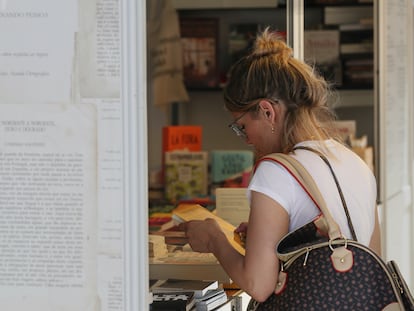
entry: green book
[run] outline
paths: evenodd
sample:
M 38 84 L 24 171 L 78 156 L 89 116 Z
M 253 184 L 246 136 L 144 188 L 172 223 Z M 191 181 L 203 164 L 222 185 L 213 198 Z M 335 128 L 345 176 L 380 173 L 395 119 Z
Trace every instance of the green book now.
M 234 183 L 242 186 L 244 180 L 245 174 L 249 174 L 251 170 L 253 165 L 254 157 L 253 152 L 249 150 L 214 150 L 210 152 L 211 160 L 211 182 L 214 184 L 220 184 L 220 186 L 225 186 L 226 183 Z

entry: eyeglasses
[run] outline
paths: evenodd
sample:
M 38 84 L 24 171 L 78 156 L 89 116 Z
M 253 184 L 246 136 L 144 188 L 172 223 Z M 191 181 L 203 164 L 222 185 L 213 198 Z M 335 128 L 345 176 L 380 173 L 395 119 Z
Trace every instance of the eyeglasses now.
M 265 98 L 260 98 L 256 100 L 255 99 L 256 103 L 251 108 L 246 111 L 241 115 L 237 118 L 230 124 L 227 126 L 230 128 L 234 131 L 236 135 L 242 138 L 244 138 L 248 135 L 246 135 L 244 126 L 239 126 L 237 123 L 239 120 L 249 112 L 256 110 L 258 107 L 259 102 Z M 265 99 L 268 101 L 273 105 L 279 103 L 279 100 Z
M 244 126 L 239 126 L 237 123 L 239 120 L 249 112 L 252 110 L 248 110 L 245 112 L 237 118 L 230 124 L 227 126 L 230 128 L 234 131 L 237 136 L 244 138 L 247 136 L 244 129 Z

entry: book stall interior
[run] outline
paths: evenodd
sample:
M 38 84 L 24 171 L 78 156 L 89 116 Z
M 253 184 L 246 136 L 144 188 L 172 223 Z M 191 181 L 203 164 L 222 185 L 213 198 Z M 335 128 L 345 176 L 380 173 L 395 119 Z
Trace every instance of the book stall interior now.
M 176 0 L 170 2 L 173 6 L 160 9 L 148 1 L 149 13 L 149 72 L 151 79 L 149 95 L 148 119 L 149 201 L 148 207 L 150 292 L 152 296 L 151 310 L 226 310 L 220 306 L 229 305 L 230 310 L 245 310 L 248 299 L 241 301 L 241 291 L 226 274 L 213 255 L 192 252 L 183 234 L 176 228 L 180 222 L 193 219 L 216 218 L 234 247 L 243 254 L 243 243 L 233 232 L 236 226 L 247 220 L 249 209 L 246 190 L 254 163 L 253 151 L 231 132 L 227 125 L 230 121 L 224 110 L 222 91 L 230 65 L 244 55 L 256 33 L 268 26 L 286 39 L 286 1 L 192 1 Z M 351 0 L 332 1 L 326 0 L 305 0 L 304 33 L 304 59 L 322 73 L 335 89 L 332 104 L 338 117 L 337 128 L 348 144 L 375 172 L 374 153 L 374 97 L 373 93 L 374 75 L 374 42 L 373 1 Z M 161 55 L 167 48 L 156 43 L 164 37 L 179 35 L 176 45 L 180 55 Z M 170 69 L 167 63 L 179 64 L 183 85 L 179 86 L 168 77 L 162 77 L 162 71 Z M 151 19 L 159 21 L 161 16 L 165 25 L 154 24 Z M 173 302 L 180 306 L 169 309 Z M 178 33 L 173 33 L 175 27 Z

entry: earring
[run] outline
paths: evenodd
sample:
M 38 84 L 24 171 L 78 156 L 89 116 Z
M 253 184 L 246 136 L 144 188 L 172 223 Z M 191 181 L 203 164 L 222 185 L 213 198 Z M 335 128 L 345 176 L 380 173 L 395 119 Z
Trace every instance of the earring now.
M 275 132 L 274 126 L 272 123 L 272 126 L 271 131 L 273 135 Z

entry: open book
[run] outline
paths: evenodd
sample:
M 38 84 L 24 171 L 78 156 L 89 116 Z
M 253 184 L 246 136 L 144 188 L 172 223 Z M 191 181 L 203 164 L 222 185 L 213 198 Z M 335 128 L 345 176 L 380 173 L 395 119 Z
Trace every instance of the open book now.
M 207 209 L 200 205 L 196 204 L 181 204 L 172 211 L 172 216 L 173 220 L 179 223 L 192 220 L 203 220 L 207 218 L 211 218 L 215 219 L 225 234 L 228 239 L 230 243 L 240 254 L 245 255 L 245 250 L 243 244 L 239 235 L 234 232 L 235 226 L 223 219 L 219 217 Z

